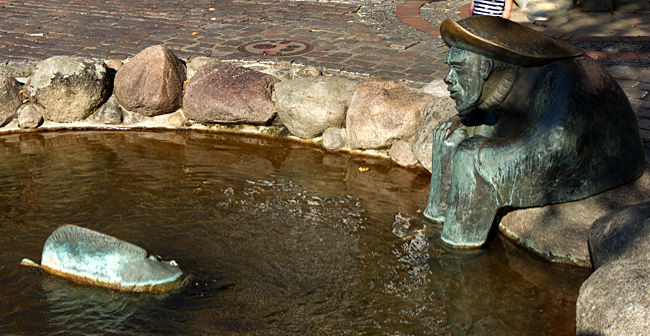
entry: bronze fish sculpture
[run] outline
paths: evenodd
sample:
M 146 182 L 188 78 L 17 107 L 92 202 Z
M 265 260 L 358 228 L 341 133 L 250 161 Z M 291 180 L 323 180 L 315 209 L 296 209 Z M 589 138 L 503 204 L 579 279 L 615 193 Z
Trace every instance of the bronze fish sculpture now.
M 49 237 L 44 245 L 40 265 L 28 259 L 22 259 L 21 264 L 27 266 L 38 267 L 49 273 L 80 283 L 87 284 L 129 292 L 164 292 L 178 288 L 182 285 L 184 275 L 175 261 L 165 261 L 157 256 L 148 255 L 144 249 L 135 245 L 96 231 L 73 225 L 63 225 L 55 230 Z

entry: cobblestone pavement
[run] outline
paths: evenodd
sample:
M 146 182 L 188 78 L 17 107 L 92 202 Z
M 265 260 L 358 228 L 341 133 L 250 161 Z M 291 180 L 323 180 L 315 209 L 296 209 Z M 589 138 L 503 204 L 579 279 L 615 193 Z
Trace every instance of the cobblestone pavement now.
M 442 62 L 446 49 L 439 39 L 413 30 L 381 13 L 390 11 L 391 6 L 367 4 L 266 1 L 146 0 L 142 1 L 50 0 L 16 1 L 0 0 L 0 59 L 42 59 L 54 55 L 72 55 L 102 57 L 115 56 L 130 56 L 149 46 L 164 43 L 175 49 L 178 56 L 185 59 L 195 55 L 209 56 L 226 59 L 251 57 L 238 51 L 237 47 L 257 40 L 286 39 L 308 42 L 314 46 L 312 51 L 301 55 L 277 59 L 313 64 L 336 69 L 425 82 L 441 76 L 447 70 Z M 31 36 L 42 32 L 43 36 Z
M 368 74 L 422 83 L 443 78 L 448 69 L 443 61 L 448 50 L 437 34 L 437 26 L 445 17 L 460 18 L 470 0 L 341 0 L 337 2 L 304 2 L 289 0 L 145 0 L 135 1 L 113 0 L 0 0 L 0 62 L 39 60 L 56 55 L 72 55 L 98 57 L 129 57 L 150 45 L 165 44 L 173 48 L 179 57 L 208 56 L 223 59 L 235 59 L 283 61 L 314 65 L 337 71 Z M 626 40 L 607 38 L 578 37 L 569 35 L 562 37 L 588 50 L 593 57 L 599 58 L 624 88 L 638 114 L 647 153 L 650 153 L 650 57 L 648 36 Z M 261 40 L 294 40 L 314 47 L 309 52 L 283 57 L 254 56 L 237 48 Z

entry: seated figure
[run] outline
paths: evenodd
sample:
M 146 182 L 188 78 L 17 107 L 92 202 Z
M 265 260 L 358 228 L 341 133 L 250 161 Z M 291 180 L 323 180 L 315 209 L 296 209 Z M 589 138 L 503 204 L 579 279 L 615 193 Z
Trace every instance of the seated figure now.
M 450 48 L 446 62 L 451 67 L 445 81 L 460 114 L 434 128 L 432 170 L 429 199 L 424 215 L 431 220 L 444 221 L 442 239 L 453 246 L 469 248 L 481 246 L 486 240 L 498 209 L 505 207 L 530 207 L 581 199 L 634 180 L 644 171 L 644 155 L 636 119 L 627 98 L 620 87 L 600 65 L 575 46 L 499 17 L 473 16 L 456 22 L 447 18 L 441 25 L 441 36 Z

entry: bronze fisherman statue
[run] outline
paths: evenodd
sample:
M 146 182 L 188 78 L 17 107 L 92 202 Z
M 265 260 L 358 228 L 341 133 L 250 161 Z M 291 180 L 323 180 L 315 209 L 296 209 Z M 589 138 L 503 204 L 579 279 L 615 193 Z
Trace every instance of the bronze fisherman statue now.
M 636 119 L 628 100 L 620 87 L 602 67 L 577 47 L 505 19 L 487 16 L 473 16 L 456 22 L 447 18 L 441 25 L 441 35 L 450 50 L 446 61 L 450 69 L 445 81 L 460 114 L 434 128 L 432 176 L 428 203 L 424 215 L 431 220 L 444 221 L 442 239 L 451 245 L 468 248 L 481 246 L 486 240 L 498 209 L 505 207 L 529 207 L 581 199 L 634 180 L 642 174 L 644 167 L 644 156 Z

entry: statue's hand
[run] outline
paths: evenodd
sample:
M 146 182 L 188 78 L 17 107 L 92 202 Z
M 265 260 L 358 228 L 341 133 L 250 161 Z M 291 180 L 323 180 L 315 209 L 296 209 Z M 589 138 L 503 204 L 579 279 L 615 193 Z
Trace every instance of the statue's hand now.
M 447 145 L 452 145 L 454 146 L 467 137 L 466 131 L 460 116 L 454 116 L 449 120 L 438 125 L 433 131 L 433 143 L 444 143 Z

